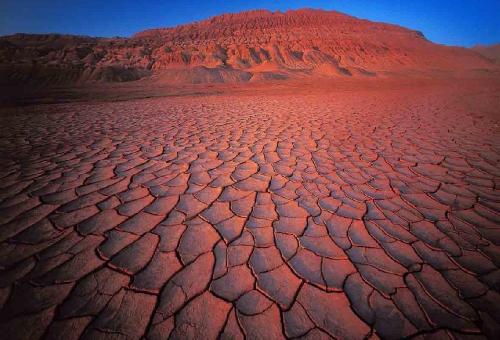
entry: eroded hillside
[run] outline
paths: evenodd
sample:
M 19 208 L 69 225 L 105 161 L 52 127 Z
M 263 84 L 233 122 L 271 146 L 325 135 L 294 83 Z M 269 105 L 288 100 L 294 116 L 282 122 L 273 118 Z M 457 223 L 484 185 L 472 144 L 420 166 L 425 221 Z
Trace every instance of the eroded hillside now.
M 260 10 L 219 16 L 203 21 L 171 28 L 147 30 L 136 34 L 130 38 L 97 38 L 50 34 L 46 35 L 19 34 L 0 38 L 0 70 L 4 84 L 17 83 L 57 84 L 96 81 L 127 81 L 150 77 L 159 82 L 178 83 L 231 82 L 310 77 L 384 76 L 398 74 L 426 75 L 455 73 L 466 71 L 486 71 L 497 68 L 494 62 L 469 49 L 438 45 L 429 41 L 419 32 L 393 25 L 371 22 L 332 11 L 306 9 L 282 13 Z

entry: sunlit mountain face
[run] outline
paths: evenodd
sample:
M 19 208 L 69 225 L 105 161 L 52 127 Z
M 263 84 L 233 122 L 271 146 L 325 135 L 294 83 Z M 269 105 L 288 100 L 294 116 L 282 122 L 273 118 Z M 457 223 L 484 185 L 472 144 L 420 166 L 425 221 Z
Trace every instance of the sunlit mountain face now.
M 0 65 L 4 83 L 24 82 L 53 84 L 101 81 L 129 81 L 156 75 L 165 83 L 178 83 L 240 82 L 311 77 L 368 77 L 401 74 L 425 74 L 429 76 L 440 72 L 451 73 L 478 70 L 486 70 L 496 67 L 491 61 L 468 49 L 442 46 L 429 41 L 419 32 L 392 25 L 367 21 L 333 11 L 311 10 L 306 9 L 286 12 L 254 11 L 219 16 L 203 21 L 172 28 L 147 30 L 136 34 L 132 38 L 109 39 L 59 35 L 30 35 L 22 34 L 0 38 Z

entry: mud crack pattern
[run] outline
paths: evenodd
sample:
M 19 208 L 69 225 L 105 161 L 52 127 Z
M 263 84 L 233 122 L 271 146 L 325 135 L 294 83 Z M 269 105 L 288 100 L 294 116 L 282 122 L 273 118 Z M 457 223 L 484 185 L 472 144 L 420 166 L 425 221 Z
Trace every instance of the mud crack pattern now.
M 378 93 L 289 96 L 224 96 L 136 100 L 131 102 L 49 105 L 2 111 L 0 188 L 0 334 L 7 339 L 140 339 L 190 338 L 255 339 L 309 338 L 494 337 L 499 335 L 500 310 L 499 231 L 500 216 L 498 115 L 471 113 L 464 97 L 445 92 L 411 97 L 403 91 Z M 467 102 L 485 100 L 480 94 Z

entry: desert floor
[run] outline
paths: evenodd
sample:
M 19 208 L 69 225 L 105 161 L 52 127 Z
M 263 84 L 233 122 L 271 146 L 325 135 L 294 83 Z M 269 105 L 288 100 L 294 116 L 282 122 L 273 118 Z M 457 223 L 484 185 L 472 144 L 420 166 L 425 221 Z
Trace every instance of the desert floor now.
M 202 94 L 114 101 L 101 100 L 2 108 L 0 112 L 0 337 L 7 339 L 74 339 L 203 338 L 341 338 L 429 336 L 460 338 L 472 335 L 495 337 L 500 333 L 500 86 L 498 81 L 456 80 L 447 82 L 392 82 L 379 87 L 375 81 L 364 87 L 332 85 L 306 88 L 230 90 Z

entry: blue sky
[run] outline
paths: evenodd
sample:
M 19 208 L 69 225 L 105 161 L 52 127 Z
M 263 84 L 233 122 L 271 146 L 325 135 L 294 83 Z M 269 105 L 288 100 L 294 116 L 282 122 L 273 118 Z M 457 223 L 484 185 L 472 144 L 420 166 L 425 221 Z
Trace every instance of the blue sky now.
M 236 12 L 250 9 L 263 8 L 273 10 L 283 10 L 307 7 L 337 10 L 357 17 L 396 24 L 422 31 L 428 39 L 441 44 L 468 46 L 476 44 L 485 44 L 500 43 L 500 0 L 408 0 L 404 1 L 382 0 L 363 0 L 313 1 L 291 0 L 287 1 L 193 0 L 162 1 L 114 0 L 0 0 L 0 36 L 17 32 L 40 33 L 54 32 L 98 36 L 129 36 L 134 33 L 149 28 L 172 26 L 205 18 L 226 12 Z

